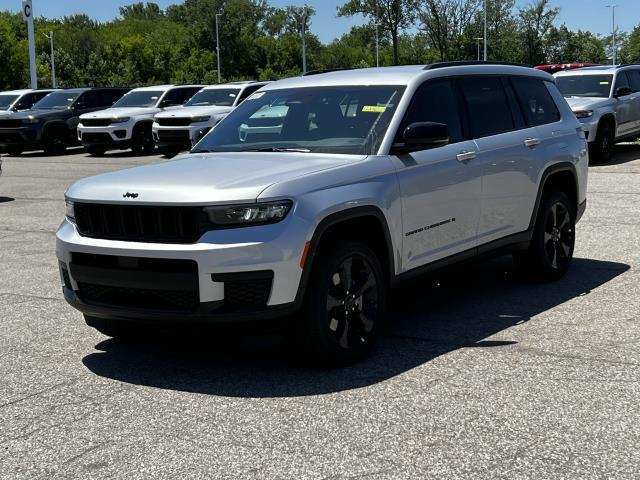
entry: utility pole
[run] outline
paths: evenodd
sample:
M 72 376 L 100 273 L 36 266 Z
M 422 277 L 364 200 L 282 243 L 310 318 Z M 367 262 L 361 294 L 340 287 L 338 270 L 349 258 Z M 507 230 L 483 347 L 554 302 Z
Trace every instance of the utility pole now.
M 376 22 L 375 25 L 376 45 L 376 67 L 380 67 L 379 60 L 379 22 Z
M 27 24 L 28 34 L 30 74 L 31 86 L 33 90 L 38 88 L 37 80 L 36 63 L 35 43 L 32 4 L 32 0 L 22 0 L 22 15 L 23 19 Z
M 483 37 L 475 37 L 475 39 L 477 42 L 477 60 L 480 61 L 480 41 L 483 40 Z
M 223 14 L 219 13 L 216 13 L 215 16 L 216 39 L 217 64 L 217 70 L 218 84 L 222 83 L 221 82 L 221 74 L 220 53 L 219 30 L 218 27 L 219 21 L 219 17 Z
M 487 0 L 484 0 L 484 17 L 483 21 L 484 27 L 484 32 L 483 36 L 484 42 L 484 62 L 487 62 L 488 57 L 487 52 Z
M 609 4 L 611 5 L 606 5 L 607 8 L 611 8 L 612 12 L 612 64 L 616 66 L 616 37 L 615 12 L 615 8 L 619 6 L 618 4 Z
M 52 75 L 52 88 L 56 89 L 56 81 L 55 64 L 54 51 L 53 36 L 53 32 L 51 31 L 50 30 L 49 35 L 43 33 L 44 36 L 50 40 L 50 51 Z

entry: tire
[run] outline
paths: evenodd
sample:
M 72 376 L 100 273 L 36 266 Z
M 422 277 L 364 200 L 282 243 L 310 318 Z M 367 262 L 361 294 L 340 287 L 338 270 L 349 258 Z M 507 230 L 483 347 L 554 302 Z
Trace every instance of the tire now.
M 595 163 L 606 163 L 610 161 L 612 156 L 615 140 L 615 134 L 611 124 L 605 123 L 598 128 L 595 141 L 590 146 L 590 159 Z
M 562 278 L 567 271 L 572 260 L 575 242 L 575 218 L 576 214 L 566 194 L 561 192 L 552 192 L 543 198 L 540 209 L 537 216 L 531 243 L 527 251 L 514 253 L 514 260 L 518 268 L 536 280 L 543 281 L 553 281 Z
M 374 344 L 384 316 L 386 297 L 386 286 L 382 268 L 378 259 L 371 249 L 359 242 L 348 242 L 339 246 L 333 245 L 319 256 L 313 267 L 302 314 L 303 318 L 295 319 L 294 349 L 313 362 L 328 366 L 346 365 L 365 358 Z
M 132 135 L 131 146 L 132 151 L 136 154 L 151 153 L 155 146 L 152 133 L 152 124 L 148 123 L 144 123 L 135 127 Z
M 134 339 L 142 337 L 142 328 L 137 324 L 124 321 L 114 321 L 101 318 L 84 315 L 85 321 L 87 325 L 94 328 L 101 333 L 106 336 L 118 339 Z
M 100 156 L 104 155 L 106 151 L 106 147 L 101 147 L 94 146 L 90 147 L 86 147 L 87 152 L 91 155 L 94 156 Z
M 48 155 L 60 155 L 64 154 L 69 143 L 68 132 L 62 128 L 54 127 L 45 130 L 43 139 L 44 147 L 44 152 Z

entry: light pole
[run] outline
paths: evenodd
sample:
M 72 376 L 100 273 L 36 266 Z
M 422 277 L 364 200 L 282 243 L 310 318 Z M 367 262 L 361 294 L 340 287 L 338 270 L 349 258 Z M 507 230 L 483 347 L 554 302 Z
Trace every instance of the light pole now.
M 487 56 L 488 58 L 487 51 L 487 0 L 484 0 L 484 16 L 483 23 L 484 31 L 483 35 L 484 43 L 484 62 L 487 62 Z
M 220 53 L 219 30 L 218 27 L 219 21 L 219 17 L 223 14 L 219 13 L 215 13 L 216 41 L 217 63 L 217 72 L 218 82 L 220 85 L 221 81 L 221 74 Z
M 483 37 L 475 37 L 475 39 L 477 42 L 477 60 L 480 61 L 480 41 L 483 40 Z
M 375 24 L 376 45 L 376 67 L 379 67 L 379 24 L 377 21 Z
M 51 30 L 48 35 L 44 33 L 43 34 L 44 36 L 50 40 L 51 61 L 52 77 L 52 88 L 56 89 L 56 84 L 55 63 L 54 52 L 53 37 L 53 33 Z
M 303 74 L 306 74 L 307 70 L 306 54 L 305 39 L 306 22 L 307 16 L 307 7 L 305 6 L 302 13 L 300 17 L 301 21 L 301 30 L 302 52 Z
M 615 22 L 615 8 L 619 6 L 618 4 L 611 4 L 606 6 L 607 8 L 611 8 L 612 10 L 612 49 L 613 53 L 612 54 L 612 64 L 615 65 L 616 63 L 616 40 L 615 33 L 616 29 Z

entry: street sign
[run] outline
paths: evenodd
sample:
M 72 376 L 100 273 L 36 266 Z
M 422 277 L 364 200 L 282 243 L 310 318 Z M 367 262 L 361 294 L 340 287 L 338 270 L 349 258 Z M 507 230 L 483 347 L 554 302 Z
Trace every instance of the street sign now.
M 32 0 L 22 0 L 22 15 L 23 19 L 27 24 L 28 31 L 29 53 L 31 88 L 36 90 L 37 86 L 36 61 L 33 17 Z
M 22 11 L 23 21 L 27 21 L 31 18 L 32 14 L 32 0 L 23 0 L 22 3 Z

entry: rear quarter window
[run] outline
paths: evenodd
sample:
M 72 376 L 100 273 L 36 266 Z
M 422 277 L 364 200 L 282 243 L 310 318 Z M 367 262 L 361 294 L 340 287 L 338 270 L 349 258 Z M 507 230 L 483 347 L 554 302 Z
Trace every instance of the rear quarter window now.
M 523 78 L 513 77 L 511 81 L 517 96 L 519 104 L 528 126 L 534 126 L 547 124 L 556 122 L 560 120 L 560 114 L 554 101 L 543 80 L 532 78 Z

